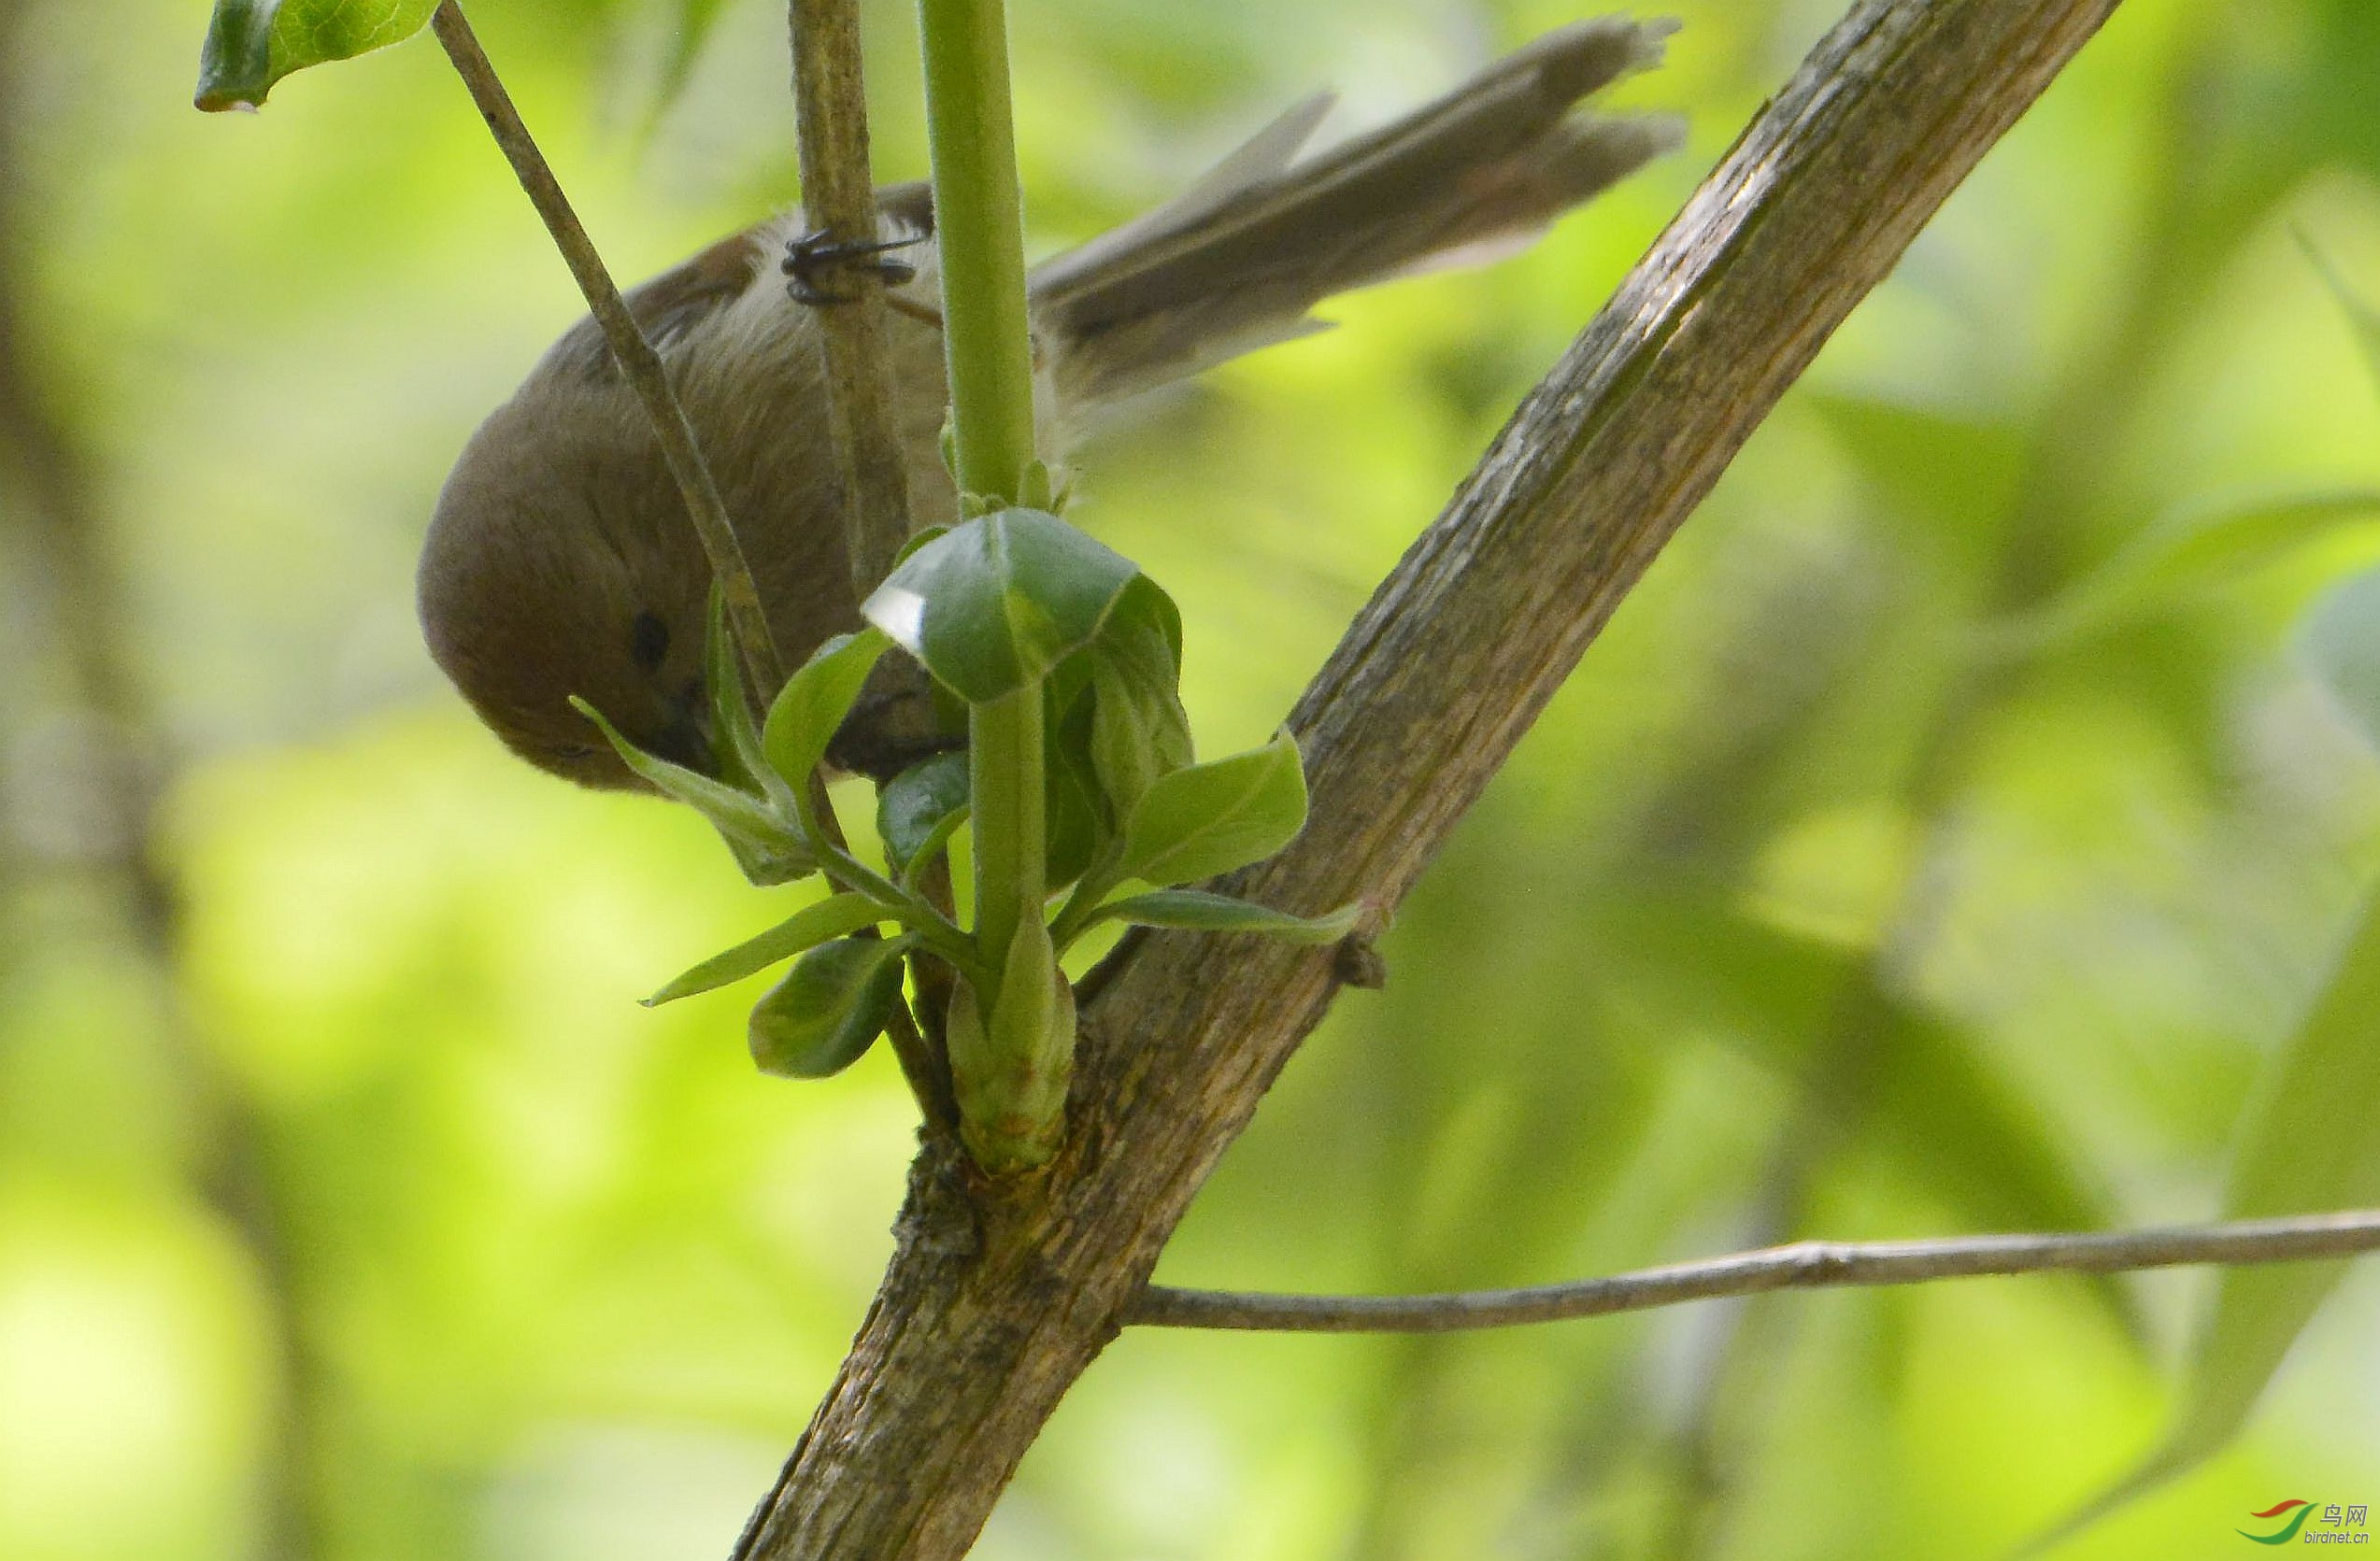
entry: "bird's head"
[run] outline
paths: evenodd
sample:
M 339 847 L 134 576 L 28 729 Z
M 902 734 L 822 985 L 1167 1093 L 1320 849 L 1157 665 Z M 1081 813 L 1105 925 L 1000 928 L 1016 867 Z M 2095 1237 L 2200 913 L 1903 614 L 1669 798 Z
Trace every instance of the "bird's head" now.
M 418 579 L 419 609 L 431 655 L 486 724 L 517 754 L 549 773 L 595 788 L 644 787 L 569 700 L 582 698 L 640 748 L 691 769 L 713 771 L 704 668 L 709 573 L 645 428 L 597 406 L 554 407 L 526 391 L 490 419 L 471 440 L 442 492 L 424 546 Z

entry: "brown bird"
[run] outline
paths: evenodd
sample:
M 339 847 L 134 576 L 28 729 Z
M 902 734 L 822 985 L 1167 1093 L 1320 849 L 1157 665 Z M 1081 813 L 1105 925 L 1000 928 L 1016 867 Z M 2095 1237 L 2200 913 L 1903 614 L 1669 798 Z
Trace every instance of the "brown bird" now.
M 1055 460 L 1089 416 L 1120 400 L 1264 345 L 1320 329 L 1308 311 L 1327 296 L 1432 265 L 1485 258 L 1528 242 L 1560 216 L 1680 141 L 1671 117 L 1595 117 L 1578 106 L 1615 79 L 1655 64 L 1673 22 L 1599 19 L 1552 32 L 1404 120 L 1317 154 L 1300 155 L 1333 99 L 1325 93 L 1289 110 L 1173 202 L 1042 265 L 1029 278 L 1046 457 Z M 549 772 L 592 787 L 640 785 L 567 700 L 581 695 L 641 747 L 697 769 L 712 770 L 702 664 L 710 572 L 644 416 L 591 319 L 581 319 L 473 436 L 443 490 L 420 564 L 419 605 L 430 651 L 480 717 L 514 752 Z M 789 214 L 726 239 L 627 295 L 634 314 L 663 357 L 733 519 L 782 652 L 796 666 L 823 640 L 860 623 L 844 543 L 843 492 L 828 442 L 820 346 L 812 306 L 791 296 L 774 260 L 799 240 L 799 221 Z M 913 278 L 894 291 L 889 345 L 916 524 L 952 521 L 956 496 L 939 447 L 948 397 L 925 187 L 909 184 L 882 193 L 889 238 L 917 238 Z

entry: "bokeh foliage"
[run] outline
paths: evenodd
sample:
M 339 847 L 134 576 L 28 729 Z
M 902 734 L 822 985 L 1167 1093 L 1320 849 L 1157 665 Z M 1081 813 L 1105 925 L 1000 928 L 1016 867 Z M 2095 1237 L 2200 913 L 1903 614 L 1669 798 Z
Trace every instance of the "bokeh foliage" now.
M 446 461 L 575 310 L 570 287 L 435 50 L 421 42 L 283 83 L 257 120 L 203 120 L 187 106 L 201 7 L 146 0 L 17 0 L 7 13 L 6 281 L 15 394 L 0 396 L 7 937 L 0 941 L 0 1555 L 47 1561 L 303 1555 L 652 1561 L 720 1555 L 834 1368 L 889 1248 L 909 1114 L 889 1057 L 799 1089 L 754 1075 L 738 1038 L 747 988 L 648 1012 L 634 1000 L 762 922 L 699 820 L 649 803 L 574 794 L 506 759 L 435 678 L 410 628 L 409 561 Z M 2363 911 L 2380 816 L 2368 726 L 2316 674 L 2371 667 L 2379 528 L 2351 495 L 2380 486 L 2380 391 L 2308 246 L 2364 299 L 2380 298 L 2380 13 L 2366 0 L 2132 0 L 1846 327 L 1597 646 L 1385 941 L 1391 987 L 1344 1000 L 1194 1210 L 1162 1271 L 1176 1283 L 1381 1289 L 1530 1283 L 1806 1233 L 1854 1236 L 2201 1218 L 2221 1210 L 2234 1146 Z M 1992 1556 L 2131 1470 L 2182 1416 L 2204 1275 L 1804 1297 L 1472 1339 L 1379 1341 L 1127 1335 L 1068 1401 L 983 1544 L 1002 1559 Z M 1365 593 L 1736 128 L 1832 16 L 1830 5 L 1691 3 L 1669 67 L 1628 94 L 1692 110 L 1695 142 L 1518 261 L 1341 303 L 1342 331 L 1271 351 L 1119 419 L 1086 452 L 1079 518 L 1169 584 L 1190 626 L 1184 695 L 1214 752 L 1261 744 Z M 1033 233 L 1054 247 L 1161 199 L 1280 105 L 1325 81 L 1376 118 L 1572 13 L 1545 6 L 1025 0 L 1015 7 L 1020 138 Z M 779 7 L 703 6 L 706 47 L 682 55 L 665 6 L 481 0 L 478 24 L 618 269 L 644 275 L 792 192 Z M 2252 1510 L 2380 1496 L 2380 1282 L 2360 1271 L 2315 1321 L 2243 1441 L 2076 1541 L 2074 1555 L 2215 1554 Z M 870 17 L 883 175 L 923 169 L 910 21 L 889 5 Z M 102 759 L 123 727 L 168 782 L 150 842 L 111 827 Z M 2295 1130 L 2346 1160 L 2380 1141 L 2380 1102 L 2312 1091 Z M 93 700 L 92 643 L 133 669 L 129 689 Z M 35 423 L 72 456 L 64 473 L 27 455 Z

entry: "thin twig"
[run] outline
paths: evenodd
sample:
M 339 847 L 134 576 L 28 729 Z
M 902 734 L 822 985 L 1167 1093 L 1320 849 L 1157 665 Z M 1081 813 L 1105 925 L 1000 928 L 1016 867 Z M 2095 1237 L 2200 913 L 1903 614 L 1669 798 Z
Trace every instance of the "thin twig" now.
M 881 269 L 864 264 L 848 268 L 837 277 L 839 302 L 815 310 L 824 348 L 829 424 L 843 487 L 846 543 L 855 596 L 862 601 L 890 572 L 910 532 L 906 461 L 894 408 Z M 806 226 L 831 243 L 864 243 L 876 238 L 878 217 L 873 180 L 859 15 L 854 0 L 789 0 L 788 18 L 803 199 Z M 905 1007 L 896 1006 L 888 1035 L 905 1079 L 932 1128 L 948 1128 L 956 1124 L 957 1111 L 947 1058 Z M 930 989 L 922 959 L 911 960 L 922 995 Z
M 890 375 L 883 275 L 876 265 L 853 265 L 837 274 L 837 302 L 815 310 L 824 346 L 831 428 L 846 492 L 845 527 L 855 593 L 862 600 L 888 575 L 909 533 L 907 471 Z M 877 236 L 878 218 L 872 176 L 858 11 L 853 0 L 788 0 L 805 219 L 810 230 L 832 243 L 866 243 Z
M 947 1058 L 940 1047 L 928 1038 L 918 1017 L 905 1001 L 892 1004 L 887 1019 L 887 1037 L 905 1082 L 919 1104 L 928 1131 L 953 1130 L 958 1121 L 958 1110 Z M 925 964 L 921 958 L 910 959 L 911 980 L 919 984 L 921 1003 L 931 989 L 916 973 Z
M 836 302 L 814 310 L 823 344 L 830 431 L 843 487 L 846 544 L 855 597 L 863 601 L 891 571 L 910 532 L 906 462 L 895 410 L 881 271 L 871 265 L 847 267 L 836 278 Z M 789 26 L 805 224 L 831 243 L 863 243 L 876 238 L 879 222 L 872 176 L 860 26 L 855 0 L 789 0 Z M 948 1061 L 931 1036 L 933 1019 L 922 1028 L 905 1011 L 896 1015 L 890 1035 L 897 1058 L 930 1124 L 948 1128 L 957 1120 Z M 922 1001 L 930 1008 L 944 984 L 928 972 L 932 962 L 919 957 L 910 962 Z
M 2348 1256 L 2380 1250 L 2380 1211 L 2356 1211 L 2318 1215 L 2111 1233 L 2002 1235 L 1888 1242 L 1809 1242 L 1599 1279 L 1536 1287 L 1404 1297 L 1271 1295 L 1149 1287 L 1126 1315 L 1127 1324 L 1161 1327 L 1316 1332 L 1440 1332 L 1506 1327 L 1648 1310 L 1691 1301 L 1782 1290 L 1907 1284 L 1946 1279 L 2055 1272 L 2110 1273 L 2191 1265 L 2245 1265 Z
M 737 646 L 756 681 L 772 692 L 783 684 L 787 670 L 771 633 L 759 592 L 711 474 L 658 354 L 644 335 L 455 0 L 443 0 L 432 18 L 435 32 L 566 262 L 626 380 L 639 397 L 722 592 Z

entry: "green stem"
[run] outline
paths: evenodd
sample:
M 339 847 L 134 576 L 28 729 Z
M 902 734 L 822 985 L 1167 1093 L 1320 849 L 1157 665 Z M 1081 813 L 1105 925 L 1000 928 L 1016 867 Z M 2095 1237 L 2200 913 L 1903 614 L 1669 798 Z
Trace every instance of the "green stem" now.
M 1021 206 L 1014 144 L 1003 0 L 919 0 L 933 181 L 959 485 L 962 492 L 1019 504 L 1024 477 L 1035 453 L 1033 373 L 1022 244 Z M 1036 774 L 1041 767 L 1038 751 L 1031 756 Z
M 919 0 L 958 481 L 962 491 L 1017 504 L 1034 452 L 1033 386 L 1004 11 L 1001 0 Z M 976 930 L 984 965 L 996 973 L 1020 920 L 1042 915 L 1046 897 L 1042 695 L 1037 684 L 971 714 L 971 776 L 976 856 Z
M 820 872 L 836 889 L 861 894 L 887 913 L 887 918 L 901 921 L 929 948 L 950 962 L 971 980 L 980 980 L 983 968 L 973 943 L 960 928 L 909 885 L 894 883 L 868 868 L 842 845 L 839 830 L 827 830 L 821 811 L 822 786 L 794 792 L 796 816 L 803 836 L 819 860 Z
M 1095 921 L 1101 904 L 1119 884 L 1112 866 L 1119 852 L 1113 846 L 1079 878 L 1051 927 L 1052 941 L 1060 955 Z
M 1027 917 L 1042 917 L 1046 900 L 1046 793 L 1044 782 L 1044 692 L 1037 682 L 997 702 L 972 707 L 970 726 L 971 783 L 976 849 L 976 939 L 982 964 L 997 981 L 1017 930 Z M 997 990 L 978 990 L 987 1014 L 998 1001 Z
M 1033 376 L 1003 0 L 919 0 L 957 482 L 962 492 L 1000 504 L 1020 504 L 1035 455 Z M 970 766 L 976 862 L 975 1015 L 952 1026 L 951 1057 L 966 1143 L 985 1168 L 997 1173 L 1043 1162 L 1054 1144 L 1072 1055 L 1071 1000 L 1046 950 L 1033 979 L 1059 985 L 1005 996 L 1011 967 L 1033 969 L 1033 959 L 1011 960 L 1021 928 L 1041 935 L 1047 898 L 1044 690 L 1037 679 L 1005 698 L 970 708 Z
M 948 898 L 947 878 L 939 897 L 927 894 L 925 886 L 937 866 L 947 866 L 948 846 L 958 829 L 970 821 L 970 810 L 962 806 L 945 818 L 934 830 L 899 875 L 899 887 L 905 892 L 933 900 Z

